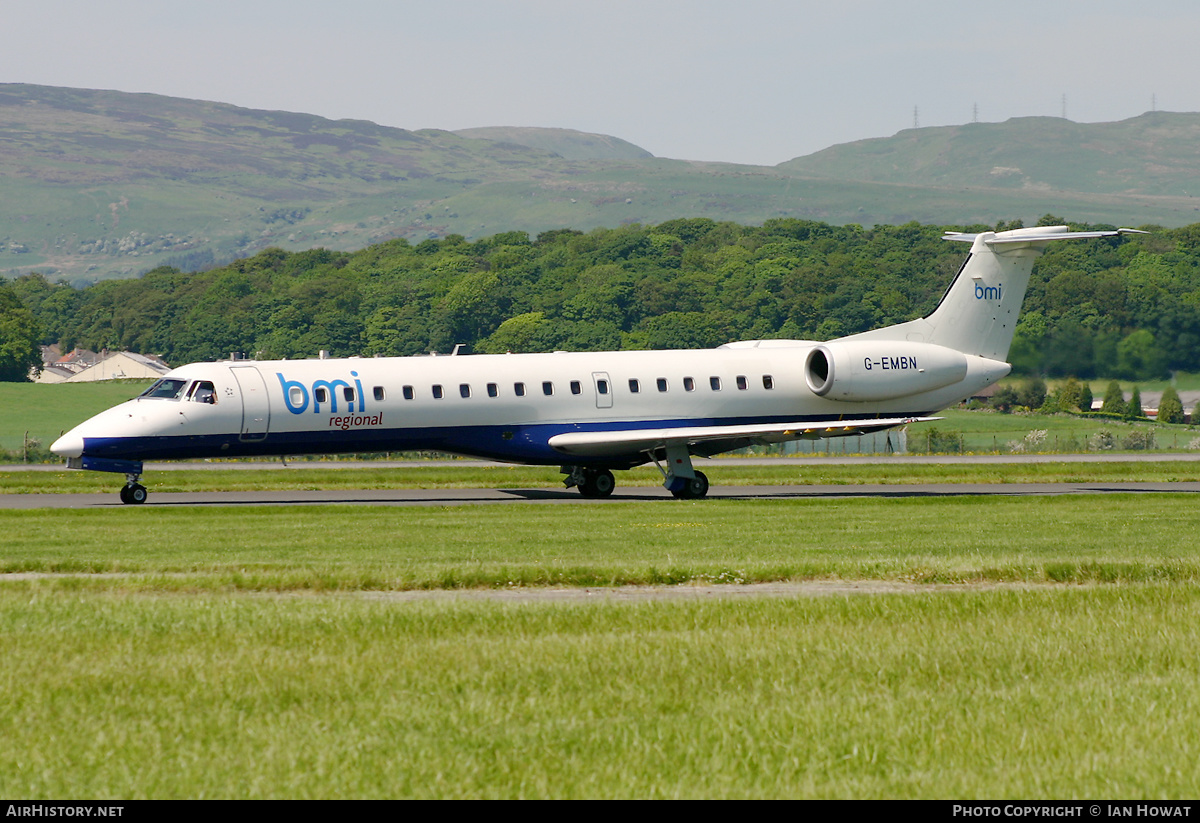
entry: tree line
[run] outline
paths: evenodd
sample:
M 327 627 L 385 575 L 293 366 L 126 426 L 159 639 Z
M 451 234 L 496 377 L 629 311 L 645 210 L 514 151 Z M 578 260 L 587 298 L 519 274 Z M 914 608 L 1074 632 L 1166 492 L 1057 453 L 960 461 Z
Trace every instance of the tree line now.
M 933 309 L 963 261 L 964 247 L 940 239 L 945 230 L 985 231 L 1019 226 L 841 226 L 781 217 L 755 227 L 697 218 L 580 232 L 568 229 L 539 233 L 508 232 L 472 241 L 456 234 L 413 244 L 400 238 L 351 253 L 317 249 L 293 253 L 273 248 L 209 271 L 186 273 L 170 267 L 156 268 L 138 279 L 101 281 L 80 290 L 33 273 L 0 287 L 0 331 L 9 336 L 4 317 L 21 313 L 37 342 L 94 349 L 124 349 L 160 355 L 173 365 L 228 357 L 234 351 L 262 358 L 304 358 L 326 349 L 334 356 L 411 355 L 452 349 L 457 343 L 474 352 L 712 347 L 735 339 L 790 338 L 823 340 L 921 316 Z M 1010 357 L 1018 373 L 1156 379 L 1173 370 L 1196 371 L 1200 362 L 1200 224 L 1141 235 L 1052 245 L 1035 267 Z M 1040 226 L 1067 222 L 1047 214 Z M 1079 230 L 1112 227 L 1072 224 Z

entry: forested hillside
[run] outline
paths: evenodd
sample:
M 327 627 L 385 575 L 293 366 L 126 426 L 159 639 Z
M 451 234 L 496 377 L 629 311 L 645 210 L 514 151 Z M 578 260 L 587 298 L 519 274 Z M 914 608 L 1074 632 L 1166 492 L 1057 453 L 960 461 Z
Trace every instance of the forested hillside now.
M 1178 227 L 1200 219 L 1200 204 L 1192 194 L 1200 184 L 1200 115 L 1157 112 L 1112 124 L 1077 124 L 1055 117 L 901 131 L 892 137 L 846 144 L 772 167 L 661 159 L 616 137 L 558 129 L 488 128 L 461 131 L 415 130 L 145 94 L 0 83 L 0 276 L 8 279 L 33 272 L 80 285 L 112 278 L 130 278 L 164 264 L 191 271 L 250 256 L 268 248 L 354 250 L 398 237 L 413 243 L 459 235 L 471 241 L 511 230 L 539 233 L 701 217 L 750 225 L 787 217 L 837 224 L 986 223 L 1058 212 L 1092 223 L 1150 223 Z
M 468 352 L 584 350 L 715 346 L 731 340 L 776 337 L 822 340 L 920 316 L 934 306 L 961 265 L 966 248 L 939 238 L 945 227 L 912 224 L 865 229 L 784 218 L 751 227 L 697 218 L 611 229 L 550 231 L 533 238 L 519 231 L 470 242 L 458 235 L 413 244 L 400 238 L 353 253 L 318 250 L 292 253 L 274 248 L 209 272 L 187 274 L 160 267 L 139 280 L 107 281 L 79 290 L 32 274 L 17 279 L 12 288 L 41 324 L 45 341 L 92 348 L 123 348 L 161 355 L 173 364 L 228 357 L 233 350 L 264 358 L 311 358 L 324 348 L 335 356 L 409 355 L 448 350 L 462 342 Z M 1142 236 L 1055 244 L 1036 266 L 1011 358 L 1020 369 L 1054 375 L 1156 377 L 1171 369 L 1196 370 L 1200 362 L 1200 228 L 1199 224 Z M 1042 224 L 1061 222 L 1047 214 Z

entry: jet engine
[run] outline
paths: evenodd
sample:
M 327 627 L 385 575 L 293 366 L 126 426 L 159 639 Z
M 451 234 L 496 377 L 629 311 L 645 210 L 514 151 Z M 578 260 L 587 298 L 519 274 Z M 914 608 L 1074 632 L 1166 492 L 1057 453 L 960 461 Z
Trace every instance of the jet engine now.
M 846 340 L 819 344 L 809 351 L 805 359 L 804 372 L 807 384 L 814 394 L 839 401 L 876 401 L 893 399 L 939 389 L 963 380 L 968 370 L 967 357 L 961 352 L 933 344 L 903 341 L 867 340 Z

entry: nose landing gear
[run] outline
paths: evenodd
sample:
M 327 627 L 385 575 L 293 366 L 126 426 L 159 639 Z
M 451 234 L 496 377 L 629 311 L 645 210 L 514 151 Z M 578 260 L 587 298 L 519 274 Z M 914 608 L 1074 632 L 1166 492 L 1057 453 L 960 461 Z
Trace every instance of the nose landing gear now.
M 120 498 L 123 504 L 141 504 L 145 502 L 148 496 L 147 489 L 138 482 L 140 475 L 132 474 L 127 474 L 127 484 L 120 490 Z

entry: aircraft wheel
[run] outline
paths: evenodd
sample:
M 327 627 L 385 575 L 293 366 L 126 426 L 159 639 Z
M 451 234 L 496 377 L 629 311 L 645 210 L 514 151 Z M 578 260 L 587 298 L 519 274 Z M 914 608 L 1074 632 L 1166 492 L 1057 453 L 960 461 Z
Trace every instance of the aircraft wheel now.
M 593 498 L 600 498 L 610 496 L 615 488 L 615 479 L 611 471 L 605 470 L 589 471 L 583 483 L 579 486 L 580 492 L 584 497 Z
M 126 504 L 143 504 L 149 495 L 145 487 L 138 484 L 124 486 L 121 490 L 120 495 L 121 501 Z
M 707 495 L 709 488 L 709 482 L 704 472 L 696 471 L 694 478 L 687 480 L 683 488 L 676 492 L 672 492 L 673 496 L 680 499 L 699 499 L 703 498 Z

